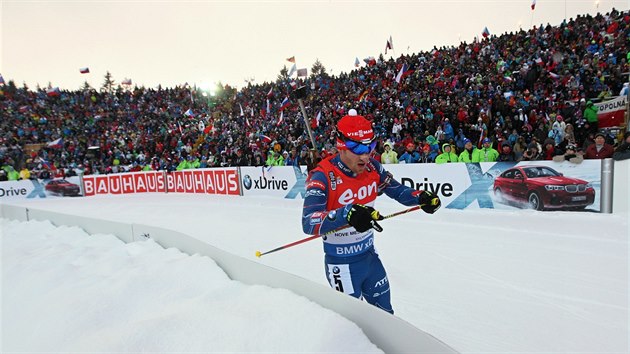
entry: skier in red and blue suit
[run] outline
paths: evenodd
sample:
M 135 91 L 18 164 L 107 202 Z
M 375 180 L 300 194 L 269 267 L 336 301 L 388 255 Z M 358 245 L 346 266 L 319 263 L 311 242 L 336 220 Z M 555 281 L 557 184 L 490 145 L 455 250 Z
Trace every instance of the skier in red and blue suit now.
M 377 146 L 371 122 L 362 116 L 356 115 L 346 115 L 337 124 L 337 147 L 338 153 L 323 160 L 311 172 L 307 180 L 302 219 L 303 229 L 306 234 L 322 234 L 325 257 L 325 271 L 330 285 L 337 290 L 358 298 L 363 298 L 369 303 L 394 314 L 390 299 L 390 288 L 386 272 L 374 247 L 374 230 L 383 231 L 377 221 L 384 218 L 373 207 L 376 197 L 383 193 L 404 205 L 410 206 L 421 205 L 423 210 L 428 213 L 434 213 L 441 205 L 440 198 L 431 192 L 415 190 L 401 184 L 378 162 L 370 157 L 370 152 Z M 327 236 L 326 233 L 340 228 L 344 228 Z

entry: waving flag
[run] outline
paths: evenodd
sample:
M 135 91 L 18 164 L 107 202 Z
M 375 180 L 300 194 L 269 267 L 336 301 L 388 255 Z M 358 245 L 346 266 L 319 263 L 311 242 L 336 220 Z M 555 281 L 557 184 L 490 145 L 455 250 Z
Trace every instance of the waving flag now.
M 260 134 L 259 136 L 262 142 L 263 141 L 265 143 L 271 143 L 272 141 L 272 139 L 270 137 L 263 134 Z
M 191 108 L 188 109 L 188 110 L 184 112 L 184 116 L 185 115 L 189 117 L 194 117 L 194 114 Z
M 531 7 L 532 12 L 534 9 L 535 11 L 536 1 L 536 0 L 532 0 Z
M 83 67 L 85 68 L 80 68 L 80 73 L 83 74 L 90 73 L 90 71 L 88 67 Z
M 273 88 L 270 88 L 270 89 L 267 94 L 267 97 L 270 98 L 274 96 Z
M 490 33 L 487 27 L 485 27 L 482 33 L 482 35 L 485 39 L 486 38 L 490 35 Z
M 244 116 L 244 112 L 241 104 L 239 102 L 240 112 L 240 116 Z
M 314 120 L 313 125 L 312 123 L 312 128 L 316 128 L 320 126 L 321 116 L 321 110 L 320 110 Z
M 267 116 L 270 112 L 270 102 L 267 98 L 266 105 L 266 114 Z
M 405 64 L 404 63 L 400 70 L 395 79 L 397 83 L 400 83 L 401 79 L 402 79 L 403 75 L 407 70 L 407 65 Z
M 387 53 L 388 48 L 389 50 L 393 50 L 393 43 L 391 35 L 390 34 L 390 38 L 387 41 L 385 49 L 385 54 L 387 54 Z
M 359 57 L 355 57 L 355 61 L 354 63 L 355 67 L 359 67 L 360 66 L 360 62 L 358 58 Z
M 280 111 L 282 111 L 290 106 L 290 103 L 288 97 L 285 97 L 285 98 L 282 102 L 281 104 Z
M 130 85 L 132 84 L 132 80 L 127 78 L 125 79 L 120 83 L 123 85 Z
M 278 127 L 283 121 L 283 112 L 281 109 L 280 117 L 277 123 Z
M 295 56 L 292 56 L 292 57 L 285 59 L 288 61 L 295 64 Z
M 63 146 L 63 138 L 59 138 L 55 140 L 48 143 L 47 142 L 47 147 L 54 148 L 62 148 Z
M 306 68 L 302 68 L 297 70 L 297 76 L 300 77 L 306 77 L 307 75 L 307 70 Z
M 46 92 L 49 97 L 55 97 L 60 95 L 60 91 L 58 87 L 53 87 L 55 88 L 50 88 L 46 90 Z
M 288 73 L 288 77 L 290 77 L 294 74 L 297 69 L 296 64 L 293 64 L 289 72 Z

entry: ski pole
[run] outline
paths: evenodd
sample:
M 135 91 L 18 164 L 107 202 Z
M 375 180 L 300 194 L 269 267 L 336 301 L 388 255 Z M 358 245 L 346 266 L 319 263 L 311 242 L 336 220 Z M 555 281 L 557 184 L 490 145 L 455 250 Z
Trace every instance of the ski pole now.
M 259 258 L 264 255 L 295 246 L 302 243 L 337 232 L 350 227 L 349 225 L 343 225 L 343 226 L 327 232 L 323 234 L 319 234 L 313 235 L 303 239 L 299 240 L 293 242 L 276 248 L 269 251 L 264 252 L 256 251 L 255 255 Z M 384 216 L 383 215 L 383 220 L 398 216 L 404 214 L 421 209 L 422 205 L 418 205 L 413 207 L 400 211 Z

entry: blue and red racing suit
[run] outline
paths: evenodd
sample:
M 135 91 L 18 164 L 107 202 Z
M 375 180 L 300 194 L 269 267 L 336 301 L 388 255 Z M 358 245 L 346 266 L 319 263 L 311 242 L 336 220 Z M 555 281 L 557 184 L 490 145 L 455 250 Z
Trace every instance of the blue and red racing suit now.
M 363 297 L 369 303 L 393 313 L 390 299 L 389 284 L 386 272 L 374 248 L 374 234 L 373 229 L 360 233 L 347 224 L 347 215 L 353 203 L 373 206 L 377 196 L 383 193 L 406 206 L 414 206 L 418 204 L 418 191 L 401 184 L 375 160 L 371 158 L 363 173 L 356 175 L 343 163 L 338 154 L 321 161 L 307 179 L 302 221 L 304 233 L 313 235 L 326 233 L 344 226 L 349 226 L 335 233 L 322 237 L 325 256 L 325 270 L 330 285 L 337 290 L 358 298 Z

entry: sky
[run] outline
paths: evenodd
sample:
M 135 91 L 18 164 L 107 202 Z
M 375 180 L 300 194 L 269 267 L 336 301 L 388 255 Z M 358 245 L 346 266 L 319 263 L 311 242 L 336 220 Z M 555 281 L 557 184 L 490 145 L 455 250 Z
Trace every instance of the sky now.
M 100 88 L 108 70 L 117 84 L 128 77 L 136 84 L 148 87 L 172 87 L 186 83 L 204 88 L 214 87 L 218 82 L 240 88 L 250 81 L 258 83 L 275 81 L 281 69 L 293 65 L 285 59 L 295 56 L 297 68 L 310 68 L 317 59 L 334 75 L 353 70 L 355 58 L 377 57 L 384 52 L 387 39 L 391 36 L 395 48 L 385 57 L 430 50 L 434 46 L 448 46 L 478 38 L 486 25 L 491 34 L 500 34 L 541 24 L 559 25 L 565 19 L 581 14 L 605 13 L 614 7 L 621 10 L 630 9 L 630 0 L 537 0 L 535 11 L 530 8 L 532 0 L 402 0 L 398 1 L 378 0 L 297 0 L 251 1 L 203 0 L 178 1 L 62 0 L 1 0 L 0 5 L 0 72 L 6 81 L 13 80 L 20 86 L 25 83 L 33 88 L 50 84 L 65 89 L 79 89 L 86 80 L 93 87 Z M 89 67 L 90 74 L 80 74 L 79 68 Z
M 540 212 L 529 210 L 456 210 L 443 208 L 431 216 L 417 211 L 381 222 L 384 231 L 376 236 L 375 245 L 388 273 L 396 315 L 463 353 L 543 353 L 578 352 L 586 353 L 625 352 L 629 349 L 628 215 L 570 212 Z M 161 251 L 151 244 L 122 245 L 111 237 L 88 237 L 74 229 L 55 230 L 47 224 L 30 225 L 2 222 L 3 346 L 20 344 L 32 351 L 49 343 L 48 351 L 64 351 L 68 348 L 84 348 L 83 334 L 89 338 L 102 338 L 94 342 L 108 350 L 128 352 L 160 338 L 149 330 L 118 336 L 135 323 L 144 323 L 151 329 L 166 326 L 169 334 L 167 348 L 181 346 L 183 351 L 198 349 L 186 347 L 190 340 L 208 344 L 204 327 L 222 329 L 221 323 L 238 328 L 248 344 L 258 333 L 253 321 L 241 321 L 224 312 L 211 316 L 203 308 L 221 307 L 226 295 L 234 299 L 229 305 L 247 311 L 268 306 L 277 310 L 265 313 L 267 322 L 282 324 L 283 331 L 274 332 L 253 350 L 228 333 L 216 340 L 228 350 L 269 351 L 298 348 L 284 332 L 294 325 L 294 314 L 320 310 L 278 289 L 251 288 L 228 280 L 217 267 L 198 256 L 186 257 L 173 250 Z M 196 196 L 167 194 L 15 201 L 11 204 L 111 220 L 142 223 L 177 230 L 239 256 L 294 274 L 327 287 L 321 242 L 315 240 L 258 258 L 254 257 L 257 249 L 263 252 L 305 237 L 300 227 L 302 200 L 282 200 L 259 197 Z M 321 314 L 346 330 L 359 352 L 372 348 L 349 324 L 324 311 L 309 316 L 309 330 L 318 331 L 321 323 L 310 321 Z M 381 195 L 375 207 L 386 214 L 405 208 Z M 328 352 L 328 345 L 337 345 L 334 338 L 328 343 L 308 342 L 305 351 Z M 160 274 L 160 279 L 147 279 L 145 271 Z M 176 285 L 164 292 L 162 282 Z M 105 300 L 97 295 L 104 292 L 114 298 Z M 120 272 L 122 266 L 131 266 L 132 272 Z M 77 332 L 71 339 L 63 334 Z M 139 308 L 132 310 L 128 299 Z M 127 297 L 113 297 L 118 291 Z M 97 308 L 84 313 L 93 304 Z

